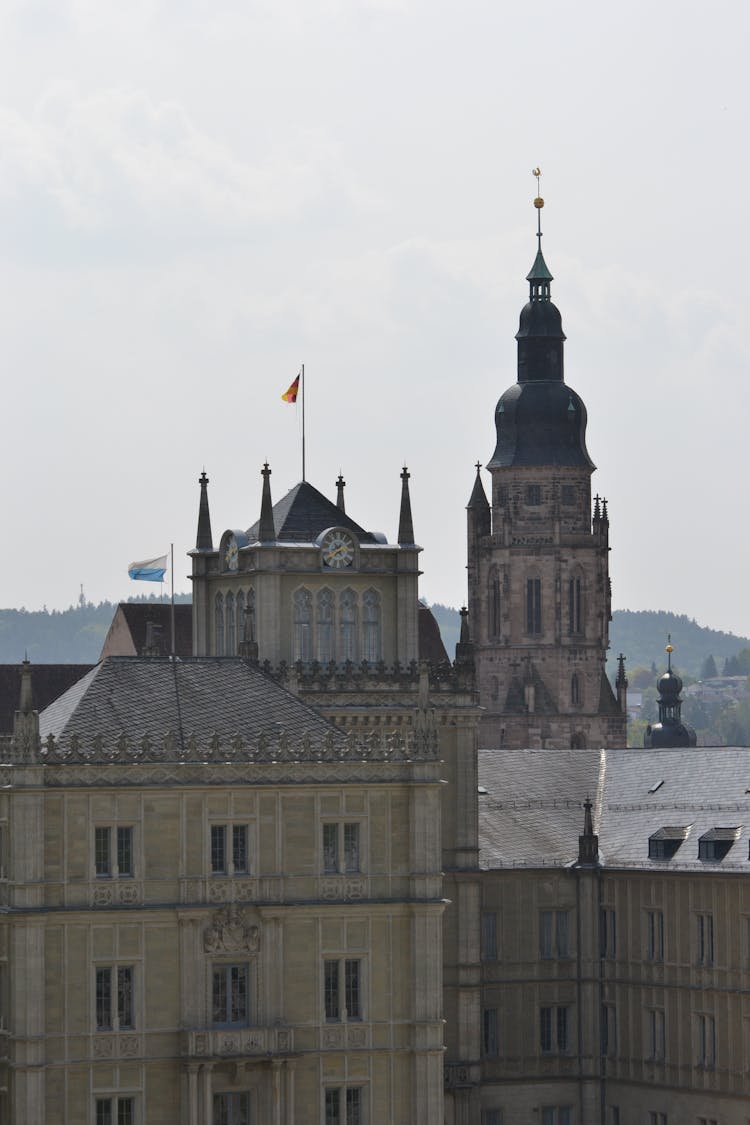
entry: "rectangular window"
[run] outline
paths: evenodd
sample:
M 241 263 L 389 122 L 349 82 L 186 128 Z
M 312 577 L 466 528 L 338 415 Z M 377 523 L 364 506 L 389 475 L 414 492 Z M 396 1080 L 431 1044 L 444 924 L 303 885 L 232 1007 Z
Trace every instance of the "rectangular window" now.
M 664 958 L 664 916 L 662 910 L 652 910 L 647 912 L 647 959 L 652 962 L 662 962 Z
M 498 1057 L 498 1012 L 496 1008 L 485 1008 L 483 1011 L 483 1056 L 490 1058 Z
M 106 966 L 95 969 L 95 990 L 96 1024 L 97 1030 L 128 1030 L 134 1028 L 134 1008 L 133 985 L 134 970 L 132 966 Z
M 665 1015 L 663 1009 L 649 1009 L 647 1013 L 647 1033 L 648 1059 L 652 1061 L 663 1061 L 665 1057 Z
M 542 1107 L 542 1125 L 572 1125 L 572 1110 L 570 1106 L 552 1107 Z
M 215 1026 L 246 1026 L 249 1018 L 249 967 L 245 965 L 228 965 L 214 965 L 212 977 L 212 1021 Z
M 715 1020 L 712 1015 L 700 1015 L 696 1016 L 697 1024 L 697 1065 L 704 1068 L 711 1069 L 715 1067 L 716 1061 L 716 1043 Z
M 133 828 L 129 826 L 117 826 L 115 830 L 110 826 L 96 826 L 94 830 L 94 861 L 96 878 L 129 877 L 133 876 Z M 115 849 L 113 854 L 113 837 L 115 841 Z
M 698 1125 L 718 1125 L 717 1119 L 710 1119 L 703 1117 L 698 1117 Z
M 601 1032 L 602 1036 L 602 1055 L 612 1059 L 617 1057 L 617 1026 L 616 1009 L 614 1005 L 608 1004 L 602 1006 Z
M 135 1121 L 134 1110 L 134 1097 L 109 1097 L 96 1099 L 96 1125 L 134 1125 Z
M 541 578 L 528 578 L 526 586 L 526 633 L 538 636 L 542 631 L 541 588 Z
M 325 1125 L 363 1125 L 363 1102 L 362 1089 L 358 1087 L 347 1087 L 343 1088 L 327 1088 L 325 1092 Z
M 494 912 L 483 912 L 482 917 L 482 959 L 485 961 L 496 961 L 498 956 L 497 935 L 497 914 Z
M 245 874 L 249 871 L 248 858 L 248 825 L 223 825 L 211 825 L 210 832 L 210 848 L 211 870 L 212 874 L 230 875 L 235 874 Z M 231 840 L 231 863 L 229 849 Z
M 714 934 L 713 917 L 711 913 L 697 914 L 697 963 L 702 966 L 712 966 L 714 962 Z
M 250 1125 L 250 1097 L 248 1092 L 241 1092 L 237 1093 L 219 1093 L 213 1095 L 213 1118 L 212 1125 Z
M 574 486 L 570 485 L 563 485 L 561 491 L 561 496 L 562 504 L 568 506 L 574 504 L 576 499 Z
M 540 1046 L 542 1053 L 548 1054 L 553 1053 L 563 1054 L 567 1052 L 569 1043 L 569 1008 L 565 1006 L 545 1006 L 540 1009 Z
M 542 501 L 541 486 L 533 484 L 526 487 L 526 503 L 530 506 L 539 506 Z
M 361 962 L 357 959 L 326 959 L 324 963 L 324 1005 L 325 1017 L 328 1022 L 336 1022 L 344 1017 L 351 1021 L 362 1019 L 361 986 Z M 344 982 L 344 993 L 342 999 L 341 990 L 342 974 Z
M 539 917 L 539 939 L 540 955 L 542 959 L 568 958 L 569 954 L 569 911 L 541 911 Z
M 325 874 L 356 873 L 360 871 L 360 824 L 356 822 L 325 822 L 322 827 L 323 870 Z
M 482 1125 L 502 1125 L 501 1112 L 499 1109 L 489 1109 L 482 1112 Z
M 649 1125 L 668 1125 L 667 1113 L 664 1113 L 651 1111 L 649 1114 Z
M 614 909 L 602 908 L 600 912 L 600 957 L 605 958 L 614 959 L 617 954 L 617 944 L 616 915 Z

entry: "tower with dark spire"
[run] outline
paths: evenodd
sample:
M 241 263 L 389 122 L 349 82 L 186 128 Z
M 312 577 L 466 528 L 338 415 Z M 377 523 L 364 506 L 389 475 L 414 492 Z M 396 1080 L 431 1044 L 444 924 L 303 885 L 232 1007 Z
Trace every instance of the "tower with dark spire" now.
M 665 650 L 668 656 L 668 669 L 657 681 L 659 719 L 657 723 L 648 725 L 644 734 L 644 748 L 669 748 L 694 747 L 698 744 L 695 730 L 683 723 L 681 715 L 681 694 L 683 683 L 681 678 L 673 669 L 671 664 L 673 649 L 670 634 Z
M 582 399 L 564 379 L 564 335 L 560 312 L 551 299 L 552 276 L 542 252 L 541 212 L 544 202 L 537 189 L 537 252 L 528 276 L 529 296 L 521 312 L 517 340 L 517 381 L 500 396 L 495 413 L 496 445 L 487 466 L 492 482 L 488 501 L 479 466 L 467 510 L 470 631 L 475 648 L 482 714 L 482 743 L 488 747 L 607 747 L 626 744 L 625 689 L 614 694 L 605 672 L 610 614 L 609 523 L 606 502 L 597 497 L 592 511 L 591 476 L 595 468 L 586 445 L 587 413 Z

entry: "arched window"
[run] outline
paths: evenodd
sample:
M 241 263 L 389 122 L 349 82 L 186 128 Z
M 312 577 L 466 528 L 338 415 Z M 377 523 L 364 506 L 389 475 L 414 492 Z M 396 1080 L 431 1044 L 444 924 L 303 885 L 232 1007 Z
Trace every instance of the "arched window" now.
M 245 619 L 243 636 L 246 641 L 256 641 L 255 596 L 255 592 L 254 588 L 250 588 L 247 593 L 247 597 Z
M 542 615 L 541 582 L 540 577 L 529 577 L 526 584 L 526 634 L 537 635 L 542 634 Z
M 320 591 L 317 596 L 317 625 L 318 659 L 324 665 L 334 659 L 334 599 L 332 591 L 326 588 Z
M 340 594 L 339 606 L 341 657 L 342 661 L 356 661 L 358 657 L 357 632 L 357 595 L 352 589 L 348 588 Z
M 226 644 L 226 655 L 231 656 L 237 656 L 236 620 L 235 615 L 235 599 L 234 594 L 230 592 L 226 595 L 225 612 Z
M 571 704 L 574 706 L 579 706 L 582 702 L 582 698 L 580 678 L 577 673 L 573 673 L 571 680 Z
M 224 612 L 224 599 L 222 593 L 217 593 L 215 600 L 215 647 L 216 655 L 221 656 L 225 654 Z
M 301 588 L 294 592 L 293 601 L 293 622 L 294 634 L 293 641 L 294 661 L 310 662 L 312 658 L 312 594 L 305 588 Z
M 380 596 L 375 589 L 367 589 L 363 596 L 362 620 L 363 624 L 363 658 L 370 663 L 375 663 L 381 659 L 381 609 Z
M 578 573 L 569 579 L 568 600 L 569 634 L 583 634 L 583 605 L 582 601 L 583 591 L 583 579 Z
M 491 637 L 498 637 L 501 633 L 501 592 L 499 575 L 496 567 L 492 567 L 489 574 L 488 587 L 488 635 Z
M 246 599 L 244 591 L 240 590 L 237 594 L 236 599 L 236 636 L 238 644 L 245 639 L 245 613 Z

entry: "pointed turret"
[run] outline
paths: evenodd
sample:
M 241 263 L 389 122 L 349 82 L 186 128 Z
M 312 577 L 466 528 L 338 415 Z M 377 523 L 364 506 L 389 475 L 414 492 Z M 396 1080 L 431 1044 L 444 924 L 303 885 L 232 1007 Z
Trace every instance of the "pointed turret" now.
M 592 803 L 588 795 L 584 804 L 584 832 L 579 838 L 579 845 L 578 864 L 582 866 L 595 866 L 599 865 L 598 835 L 594 834 L 592 811 Z
M 19 762 L 32 762 L 36 759 L 36 755 L 39 745 L 39 714 L 33 707 L 33 697 L 31 667 L 28 657 L 25 657 L 22 665 L 19 698 L 19 707 L 14 716 L 12 743 L 12 750 L 13 760 Z
M 337 493 L 336 505 L 341 511 L 345 513 L 344 490 L 346 483 L 341 473 L 340 473 L 336 481 Z
M 258 530 L 258 538 L 260 542 L 272 542 L 276 536 L 273 515 L 270 482 L 271 469 L 266 461 L 262 470 L 263 483 L 260 520 Z
M 627 714 L 627 695 L 628 681 L 625 672 L 625 657 L 621 652 L 618 657 L 618 669 L 616 683 L 617 700 L 621 713 Z
M 411 546 L 415 544 L 409 490 L 408 482 L 411 477 L 405 465 L 400 475 L 402 483 L 402 491 L 397 541 L 399 545 Z
M 33 709 L 33 697 L 31 665 L 26 654 L 22 665 L 20 690 L 19 697 L 19 707 L 18 709 L 21 714 L 27 715 L 31 713 Z
M 479 536 L 489 534 L 491 529 L 491 523 L 490 508 L 481 478 L 481 463 L 476 462 L 476 477 L 467 508 L 469 524 L 469 530 Z
M 207 488 L 209 480 L 204 469 L 199 479 L 200 491 L 199 510 L 196 543 L 196 551 L 213 551 L 212 536 Z

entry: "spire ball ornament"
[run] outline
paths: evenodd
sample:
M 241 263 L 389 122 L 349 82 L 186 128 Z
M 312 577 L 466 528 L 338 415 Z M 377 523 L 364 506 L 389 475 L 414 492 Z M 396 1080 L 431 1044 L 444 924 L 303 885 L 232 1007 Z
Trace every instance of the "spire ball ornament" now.
M 537 196 L 534 200 L 534 205 L 537 210 L 540 210 L 544 205 L 544 200 L 539 193 L 539 182 L 541 174 L 541 169 L 537 167 L 532 170 L 532 175 L 537 179 Z

